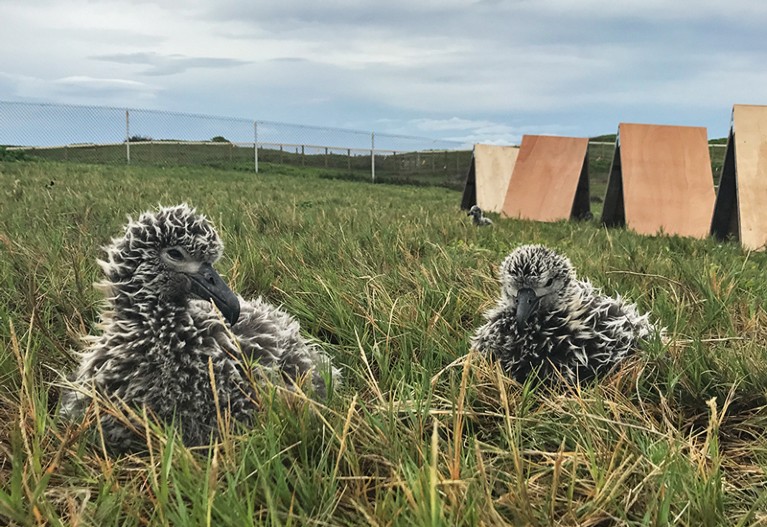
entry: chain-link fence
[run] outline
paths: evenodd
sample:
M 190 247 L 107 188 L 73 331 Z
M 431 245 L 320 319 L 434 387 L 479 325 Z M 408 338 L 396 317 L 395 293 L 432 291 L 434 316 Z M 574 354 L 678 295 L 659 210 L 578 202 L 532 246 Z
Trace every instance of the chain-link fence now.
M 457 142 L 344 129 L 298 125 L 275 122 L 149 110 L 0 101 L 0 154 L 76 162 L 171 166 L 196 165 L 267 172 L 277 164 L 312 168 L 322 172 L 325 176 L 383 182 L 436 185 L 462 189 L 471 159 L 471 146 Z M 599 199 L 605 186 L 614 151 L 614 143 L 591 141 L 589 148 L 589 167 L 592 184 L 592 195 Z M 719 175 L 724 153 L 724 145 L 711 145 L 711 156 L 715 179 Z
M 471 159 L 470 147 L 459 142 L 334 128 L 306 126 L 275 122 L 149 110 L 0 101 L 0 145 L 9 154 L 71 162 L 143 165 L 198 165 L 254 171 L 268 171 L 276 164 L 315 168 L 328 176 L 382 182 L 441 185 L 454 188 L 461 188 Z

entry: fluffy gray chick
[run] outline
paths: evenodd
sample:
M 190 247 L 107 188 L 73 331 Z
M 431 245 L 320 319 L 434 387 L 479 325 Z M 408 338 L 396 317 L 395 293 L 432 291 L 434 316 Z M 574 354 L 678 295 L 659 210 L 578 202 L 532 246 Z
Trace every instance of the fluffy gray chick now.
M 586 280 L 578 280 L 570 260 L 541 245 L 525 245 L 514 250 L 503 262 L 500 268 L 501 293 L 496 305 L 485 314 L 486 323 L 477 329 L 472 339 L 473 348 L 501 362 L 504 369 L 511 377 L 520 382 L 535 374 L 548 381 L 556 380 L 560 374 L 571 383 L 583 381 L 608 372 L 635 350 L 640 340 L 648 338 L 655 330 L 648 320 L 648 315 L 640 315 L 635 305 L 618 297 L 612 298 L 603 294 Z
M 289 315 L 258 300 L 253 303 L 241 302 L 212 267 L 222 254 L 223 246 L 218 234 L 208 219 L 185 204 L 145 213 L 125 226 L 124 234 L 106 247 L 107 259 L 99 262 L 106 277 L 99 285 L 105 293 L 106 308 L 101 315 L 101 334 L 91 336 L 73 378 L 74 386 L 63 393 L 60 411 L 65 418 L 74 419 L 81 416 L 91 401 L 92 389 L 114 403 L 121 403 L 139 412 L 144 408 L 161 421 L 175 423 L 180 429 L 184 443 L 190 446 L 207 444 L 218 435 L 218 414 L 229 412 L 235 421 L 249 423 L 255 409 L 251 383 L 247 378 L 251 371 L 242 355 L 243 350 L 258 366 L 257 371 L 274 371 L 292 379 L 300 375 L 311 375 L 313 385 L 324 395 L 325 389 L 317 370 L 331 367 L 327 357 L 300 336 L 298 324 Z M 102 410 L 101 424 L 108 449 L 117 453 L 142 448 L 142 441 L 122 420 Z M 215 394 L 209 368 L 213 368 Z

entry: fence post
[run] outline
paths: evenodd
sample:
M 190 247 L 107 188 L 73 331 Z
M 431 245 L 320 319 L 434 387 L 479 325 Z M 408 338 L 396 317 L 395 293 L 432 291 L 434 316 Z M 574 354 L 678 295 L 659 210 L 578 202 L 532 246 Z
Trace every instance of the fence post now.
M 374 130 L 371 134 L 371 169 L 372 183 L 375 183 L 375 134 Z
M 460 170 L 459 155 L 457 151 L 454 152 L 455 162 L 455 173 L 456 177 L 460 177 Z
M 258 160 L 258 134 L 257 121 L 254 121 L 254 166 L 256 175 L 259 171 Z
M 130 165 L 130 130 L 129 111 L 127 108 L 125 112 L 126 132 L 126 160 L 128 165 Z

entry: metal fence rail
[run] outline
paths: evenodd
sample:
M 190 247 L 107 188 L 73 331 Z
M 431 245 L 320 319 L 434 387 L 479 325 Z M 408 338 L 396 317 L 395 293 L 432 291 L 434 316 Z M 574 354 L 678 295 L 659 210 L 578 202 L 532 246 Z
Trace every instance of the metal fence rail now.
M 135 165 L 200 165 L 258 171 L 269 170 L 274 164 L 287 164 L 328 170 L 328 175 L 364 179 L 460 186 L 470 161 L 470 146 L 458 142 L 337 128 L 309 126 L 258 120 L 138 109 L 15 102 L 0 101 L 0 146 L 25 154 L 53 160 L 92 163 L 123 163 Z

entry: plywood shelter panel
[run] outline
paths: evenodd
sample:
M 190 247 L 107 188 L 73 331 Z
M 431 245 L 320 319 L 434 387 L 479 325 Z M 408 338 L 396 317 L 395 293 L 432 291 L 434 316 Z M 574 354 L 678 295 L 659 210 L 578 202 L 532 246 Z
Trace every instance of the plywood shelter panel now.
M 587 161 L 588 138 L 549 136 L 524 135 L 505 198 L 502 213 L 506 217 L 527 219 L 539 221 L 556 221 L 570 219 L 580 177 L 584 171 L 584 165 Z
M 476 203 L 484 212 L 501 212 L 509 183 L 519 151 L 519 147 L 476 144 L 474 148 L 474 154 L 476 189 Z
M 619 127 L 620 162 L 626 225 L 638 233 L 651 235 L 661 233 L 702 238 L 708 236 L 715 198 L 706 129 L 701 127 L 674 126 L 621 123 Z
M 733 105 L 733 130 L 735 154 L 736 179 L 740 230 L 739 237 L 744 247 L 751 249 L 763 249 L 767 243 L 767 106 L 741 105 Z

